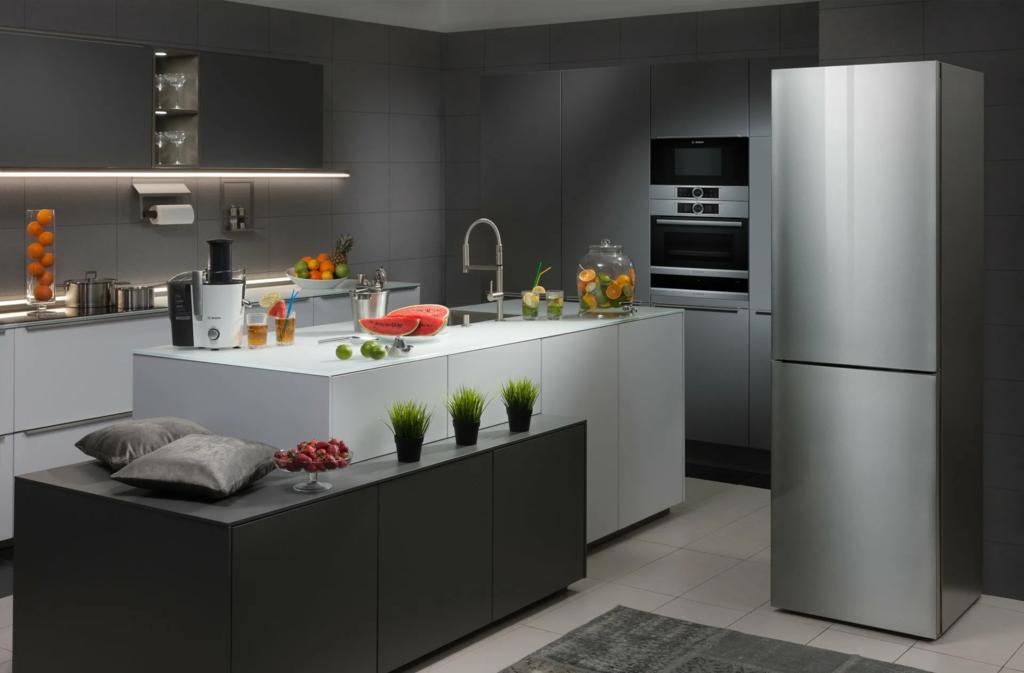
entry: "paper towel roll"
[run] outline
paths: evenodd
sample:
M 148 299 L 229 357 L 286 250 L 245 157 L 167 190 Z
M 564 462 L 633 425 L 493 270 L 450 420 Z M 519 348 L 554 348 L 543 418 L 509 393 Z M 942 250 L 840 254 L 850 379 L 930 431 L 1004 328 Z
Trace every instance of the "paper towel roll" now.
M 155 213 L 155 217 L 151 217 L 150 220 L 153 224 L 160 225 L 173 225 L 190 224 L 194 222 L 195 216 L 193 207 L 189 204 L 162 204 L 152 206 L 151 211 Z

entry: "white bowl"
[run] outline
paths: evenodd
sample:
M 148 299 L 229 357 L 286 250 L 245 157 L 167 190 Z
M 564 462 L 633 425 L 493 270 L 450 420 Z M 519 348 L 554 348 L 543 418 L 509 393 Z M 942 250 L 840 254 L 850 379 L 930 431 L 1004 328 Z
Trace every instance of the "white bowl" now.
M 317 290 L 330 290 L 338 287 L 344 282 L 347 277 L 341 278 L 336 278 L 329 280 L 318 280 L 297 278 L 294 274 L 294 269 L 289 268 L 285 273 L 291 281 L 302 289 Z

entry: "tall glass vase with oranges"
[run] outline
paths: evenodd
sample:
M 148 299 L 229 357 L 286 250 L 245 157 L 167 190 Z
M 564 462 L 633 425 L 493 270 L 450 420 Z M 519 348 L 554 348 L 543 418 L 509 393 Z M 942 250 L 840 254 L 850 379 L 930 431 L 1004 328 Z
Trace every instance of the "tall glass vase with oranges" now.
M 51 209 L 26 210 L 27 274 L 27 303 L 37 308 L 32 315 L 43 316 L 52 313 L 45 309 L 56 301 L 54 284 L 55 274 L 55 211 Z

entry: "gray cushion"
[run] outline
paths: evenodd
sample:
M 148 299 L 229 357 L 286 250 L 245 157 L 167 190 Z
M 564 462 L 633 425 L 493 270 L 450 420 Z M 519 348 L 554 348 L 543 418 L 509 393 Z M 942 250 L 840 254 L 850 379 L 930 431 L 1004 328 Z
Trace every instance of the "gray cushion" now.
M 130 485 L 160 491 L 209 498 L 223 498 L 260 479 L 274 469 L 273 447 L 257 442 L 213 435 L 188 435 L 135 460 L 114 474 L 111 478 Z
M 207 435 L 212 434 L 209 430 L 193 422 L 178 418 L 162 417 L 140 420 L 136 420 L 119 423 L 97 430 L 85 436 L 76 443 L 76 447 L 84 453 L 107 464 L 115 470 L 121 469 L 134 460 L 185 436 L 192 435 Z

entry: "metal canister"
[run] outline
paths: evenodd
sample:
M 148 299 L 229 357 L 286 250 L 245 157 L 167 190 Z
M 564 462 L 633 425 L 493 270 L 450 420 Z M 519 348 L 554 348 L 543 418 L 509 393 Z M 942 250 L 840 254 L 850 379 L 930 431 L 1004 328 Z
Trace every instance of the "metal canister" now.
M 353 324 L 356 331 L 365 332 L 359 321 L 366 318 L 383 318 L 387 313 L 387 304 L 389 291 L 373 288 L 357 288 L 352 290 L 350 294 L 352 305 Z

